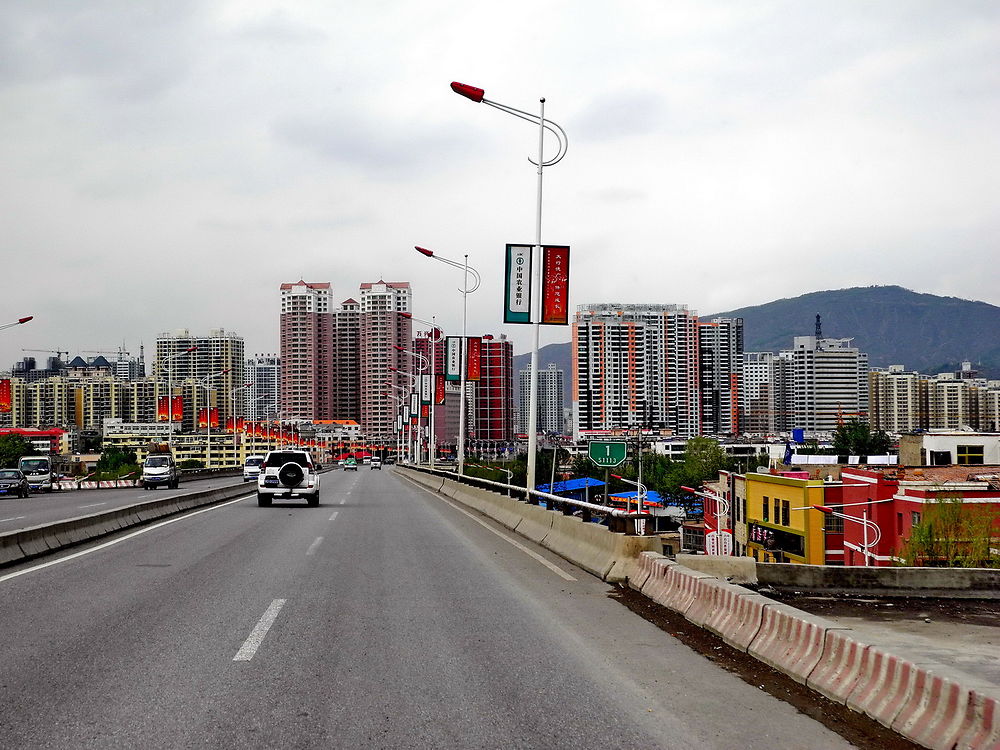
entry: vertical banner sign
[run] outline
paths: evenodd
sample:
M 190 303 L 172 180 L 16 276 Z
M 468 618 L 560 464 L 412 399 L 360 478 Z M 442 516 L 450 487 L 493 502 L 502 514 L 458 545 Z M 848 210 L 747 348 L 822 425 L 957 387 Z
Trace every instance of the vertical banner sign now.
M 542 273 L 542 314 L 541 323 L 548 325 L 568 325 L 569 275 L 569 246 L 543 246 Z
M 402 414 L 397 414 L 396 421 L 396 431 L 399 432 L 401 431 L 403 426 L 402 421 L 403 419 Z
M 199 408 L 197 416 L 197 426 L 202 429 L 208 425 L 208 409 L 204 408 Z
M 419 413 L 419 396 L 415 393 L 410 393 L 410 416 L 413 417 L 417 416 Z
M 431 404 L 432 394 L 432 376 L 429 374 L 422 374 L 420 377 L 420 385 L 421 389 L 420 396 L 422 404 L 427 405 Z
M 172 396 L 172 413 L 173 421 L 178 422 L 183 421 L 183 396 Z
M 462 338 L 455 336 L 447 336 L 446 341 L 445 364 L 445 378 L 449 381 L 461 381 L 461 346 Z
M 168 396 L 159 396 L 157 399 L 157 409 L 156 422 L 164 422 L 168 421 Z
M 420 418 L 429 418 L 429 404 L 421 404 L 421 409 Z
M 0 413 L 10 413 L 12 409 L 11 382 L 9 379 L 0 380 Z
M 445 378 L 444 374 L 435 374 L 434 403 L 437 405 L 441 405 L 445 403 Z
M 482 337 L 468 337 L 467 350 L 467 368 L 466 377 L 467 381 L 479 381 L 481 372 L 481 363 L 482 341 Z
M 236 430 L 236 422 L 235 417 L 231 416 L 227 417 L 225 431 L 231 433 Z
M 219 416 L 219 409 L 216 407 L 212 407 L 209 411 L 209 420 L 211 428 L 216 429 L 220 426 Z
M 516 245 L 506 244 L 506 251 L 504 319 L 504 323 L 514 323 L 525 324 L 530 323 L 531 301 L 531 273 L 532 253 L 533 245 Z

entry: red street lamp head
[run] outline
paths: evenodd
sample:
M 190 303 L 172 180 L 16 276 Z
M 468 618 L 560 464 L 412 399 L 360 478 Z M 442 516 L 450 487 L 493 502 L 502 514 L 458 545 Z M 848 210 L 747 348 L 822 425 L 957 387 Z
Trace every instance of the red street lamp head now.
M 681 486 L 680 489 L 681 489 L 688 492 L 692 494 L 696 494 L 699 492 L 695 489 L 690 487 L 685 486 Z
M 415 249 L 422 254 L 428 257 L 434 257 L 433 251 L 427 249 L 419 246 L 415 246 Z
M 452 82 L 450 85 L 452 90 L 456 93 L 473 101 L 479 103 L 483 101 L 485 90 L 470 85 L 457 82 Z
M 412 314 L 407 312 L 401 311 L 397 311 L 400 316 L 406 319 L 412 319 Z
M 23 324 L 32 320 L 34 316 L 28 316 L 18 319 L 17 324 Z
M 833 509 L 825 506 L 813 505 L 811 507 L 824 513 L 830 514 L 833 513 Z
M 611 477 L 617 479 L 621 480 L 622 478 L 620 475 L 610 474 Z
M 199 347 L 195 346 L 192 346 L 188 348 L 182 353 L 189 353 L 195 351 Z
M 398 351 L 402 352 L 406 351 L 403 346 L 397 345 L 393 345 L 393 348 Z

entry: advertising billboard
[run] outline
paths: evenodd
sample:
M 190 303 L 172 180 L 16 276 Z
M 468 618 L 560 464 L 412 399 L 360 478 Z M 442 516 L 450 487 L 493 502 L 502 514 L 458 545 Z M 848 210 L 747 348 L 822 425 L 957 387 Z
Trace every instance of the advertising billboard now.
M 542 267 L 542 314 L 541 323 L 548 325 L 568 325 L 569 293 L 569 254 L 570 248 L 566 246 L 544 246 L 543 250 Z
M 467 350 L 467 358 L 468 362 L 467 366 L 466 379 L 469 381 L 476 381 L 480 380 L 481 370 L 481 361 L 482 341 L 482 337 L 468 337 Z
M 11 383 L 10 379 L 0 380 L 0 413 L 10 413 L 12 410 L 12 406 Z
M 530 323 L 531 303 L 531 283 L 532 245 L 517 245 L 507 244 L 506 249 L 505 275 L 504 323 L 526 324 Z

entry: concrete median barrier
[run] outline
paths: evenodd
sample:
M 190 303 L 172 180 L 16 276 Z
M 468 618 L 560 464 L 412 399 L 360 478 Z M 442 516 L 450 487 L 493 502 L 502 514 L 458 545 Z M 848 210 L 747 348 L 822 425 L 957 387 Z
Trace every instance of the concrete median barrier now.
M 743 652 L 747 651 L 750 645 L 759 633 L 763 618 L 764 608 L 772 601 L 761 595 L 750 592 L 737 585 L 725 583 L 716 589 L 716 605 L 704 624 L 705 628 L 719 636 L 731 646 Z
M 543 511 L 551 517 L 551 527 L 541 543 L 547 548 L 564 558 L 572 561 L 580 567 L 605 581 L 615 562 L 615 535 L 606 530 L 591 523 L 585 523 L 579 518 Z
M 844 704 L 855 689 L 862 674 L 865 662 L 865 655 L 870 646 L 853 638 L 851 632 L 831 630 L 826 633 L 826 639 L 822 658 L 806 681 L 806 685 L 834 701 Z
M 148 501 L 107 511 L 0 534 L 0 565 L 9 565 L 98 538 L 133 526 L 137 526 L 188 510 L 247 494 L 247 488 L 241 484 Z
M 551 530 L 555 514 L 538 506 L 524 504 L 521 513 L 522 517 L 514 529 L 519 534 L 539 544 L 543 544 L 544 540 Z
M 801 683 L 806 683 L 807 679 L 822 658 L 827 631 L 848 630 L 832 621 L 806 613 L 786 605 L 775 603 L 765 606 L 760 631 L 748 649 L 749 654 L 784 673 Z

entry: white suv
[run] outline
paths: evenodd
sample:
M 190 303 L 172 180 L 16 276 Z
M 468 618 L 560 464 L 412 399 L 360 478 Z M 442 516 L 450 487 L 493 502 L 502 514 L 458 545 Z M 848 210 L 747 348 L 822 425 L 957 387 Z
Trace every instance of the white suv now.
M 279 499 L 295 497 L 305 498 L 309 506 L 318 506 L 320 497 L 320 479 L 316 466 L 308 452 L 300 450 L 283 449 L 268 452 L 260 468 L 257 487 L 258 506 L 269 507 L 275 497 Z

